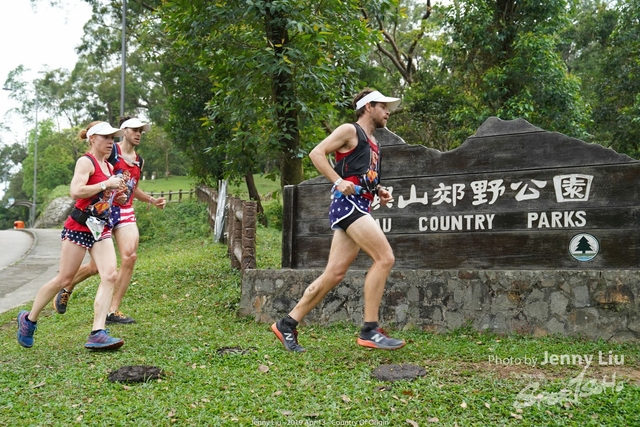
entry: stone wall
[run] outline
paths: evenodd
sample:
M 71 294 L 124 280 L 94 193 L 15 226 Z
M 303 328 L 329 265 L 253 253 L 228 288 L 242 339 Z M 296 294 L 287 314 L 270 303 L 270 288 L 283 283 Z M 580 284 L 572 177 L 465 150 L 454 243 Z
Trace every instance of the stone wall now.
M 540 336 L 557 334 L 620 342 L 638 340 L 640 336 L 639 303 L 636 296 L 640 295 L 640 272 L 635 270 L 574 271 L 562 270 L 393 270 L 388 279 L 380 311 L 381 323 L 399 328 L 418 328 L 426 331 L 444 332 L 468 325 L 477 330 L 499 333 L 519 333 Z M 305 289 L 323 271 L 313 269 L 246 270 L 243 276 L 240 315 L 253 316 L 257 322 L 269 323 L 285 315 L 293 308 Z M 363 287 L 366 270 L 350 270 L 343 281 L 305 319 L 306 323 L 327 324 L 339 321 L 361 324 L 363 315 Z

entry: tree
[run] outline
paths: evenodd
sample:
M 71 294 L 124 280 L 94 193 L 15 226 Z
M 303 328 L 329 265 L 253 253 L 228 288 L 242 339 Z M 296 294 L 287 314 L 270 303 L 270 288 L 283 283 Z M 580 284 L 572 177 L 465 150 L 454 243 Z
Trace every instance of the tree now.
M 585 128 L 588 118 L 586 107 L 580 95 L 579 79 L 570 74 L 559 52 L 562 30 L 569 25 L 567 3 L 563 0 L 545 1 L 480 0 L 476 1 L 456 1 L 446 9 L 444 35 L 446 41 L 440 56 L 441 60 L 429 63 L 433 68 L 426 70 L 420 82 L 412 88 L 410 96 L 413 101 L 412 110 L 428 122 L 434 133 L 447 136 L 451 142 L 445 148 L 454 148 L 475 131 L 480 124 L 490 116 L 497 116 L 503 119 L 523 118 L 538 126 L 579 138 L 586 136 Z
M 637 60 L 640 55 L 640 4 L 636 1 L 626 0 L 618 2 L 617 11 L 617 22 L 612 32 L 601 63 L 602 71 L 596 78 L 595 85 L 596 104 L 594 108 L 593 117 L 596 124 L 596 134 L 599 142 L 616 150 L 636 158 L 640 157 L 640 88 L 640 65 Z
M 394 131 L 402 135 L 408 142 L 423 143 L 439 148 L 448 147 L 446 132 L 437 132 L 431 124 L 435 116 L 446 110 L 439 104 L 449 105 L 453 100 L 439 96 L 427 105 L 418 105 L 419 100 L 412 94 L 419 94 L 425 82 L 437 80 L 441 62 L 443 41 L 443 19 L 442 8 L 429 1 L 407 0 L 396 0 L 384 2 L 364 2 L 361 9 L 363 15 L 377 34 L 376 46 L 371 52 L 369 65 L 362 69 L 361 77 L 368 85 L 383 91 L 403 98 L 403 102 L 399 109 L 394 111 L 393 126 Z
M 603 97 L 602 90 L 611 91 L 602 84 L 608 79 L 607 70 L 609 59 L 607 55 L 611 48 L 611 38 L 618 22 L 619 11 L 604 0 L 575 0 L 571 12 L 571 25 L 565 29 L 563 36 L 562 54 L 571 72 L 580 78 L 581 84 L 581 94 L 585 101 L 590 107 L 591 120 L 586 124 L 589 135 L 586 139 L 606 146 L 611 146 L 612 136 L 610 124 L 603 119 L 612 108 L 612 104 Z
M 185 175 L 189 172 L 185 168 L 184 153 L 178 150 L 173 141 L 160 127 L 152 126 L 151 130 L 145 133 L 136 151 L 144 158 L 144 173 L 149 175 L 155 171 L 158 177 L 168 177 L 171 175 Z
M 346 107 L 359 82 L 353 72 L 364 59 L 363 55 L 368 49 L 370 32 L 359 16 L 358 1 L 323 1 L 310 7 L 308 3 L 300 0 L 266 1 L 230 1 L 212 2 L 179 0 L 163 4 L 158 15 L 167 38 L 162 48 L 162 62 L 173 66 L 165 68 L 165 81 L 171 81 L 172 95 L 169 102 L 183 104 L 181 94 L 195 92 L 187 84 L 203 87 L 209 82 L 211 89 L 206 105 L 200 116 L 203 125 L 215 135 L 214 142 L 204 151 L 225 159 L 224 175 L 237 178 L 255 172 L 258 165 L 266 159 L 277 159 L 282 185 L 299 183 L 303 178 L 301 164 L 308 149 L 324 132 L 322 124 L 336 115 L 336 109 Z M 192 71 L 193 78 L 186 77 L 183 73 Z M 308 135 L 312 143 L 302 143 Z
M 14 143 L 10 145 L 0 145 L 0 178 L 6 182 L 11 175 L 13 170 L 21 164 L 27 156 L 26 148 L 22 145 L 18 143 Z
M 37 190 L 37 207 L 41 207 L 40 203 L 50 191 L 61 185 L 68 185 L 72 178 L 77 159 L 88 150 L 87 140 L 81 140 L 78 136 L 78 128 L 68 128 L 60 132 L 55 131 L 53 120 L 48 119 L 39 123 L 38 128 Z M 29 133 L 28 142 L 28 154 L 22 163 L 22 191 L 31 196 L 33 189 L 34 145 L 36 136 L 35 129 Z

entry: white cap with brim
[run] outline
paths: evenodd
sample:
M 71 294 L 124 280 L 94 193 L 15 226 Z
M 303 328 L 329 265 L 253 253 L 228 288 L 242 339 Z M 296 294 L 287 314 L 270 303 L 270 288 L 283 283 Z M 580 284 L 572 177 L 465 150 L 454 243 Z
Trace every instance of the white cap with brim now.
M 120 125 L 120 129 L 131 128 L 136 129 L 141 127 L 144 132 L 148 132 L 150 129 L 150 125 L 142 122 L 142 121 L 137 118 L 132 118 L 127 120 Z
M 374 91 L 361 98 L 356 104 L 356 111 L 363 107 L 368 103 L 372 102 L 376 102 L 385 103 L 390 111 L 391 111 L 398 107 L 401 102 L 402 101 L 398 98 L 387 97 L 383 95 L 378 91 Z
M 120 137 L 124 135 L 124 131 L 113 127 L 107 122 L 100 122 L 90 128 L 87 132 L 87 137 L 95 134 L 102 135 L 112 135 L 115 137 Z

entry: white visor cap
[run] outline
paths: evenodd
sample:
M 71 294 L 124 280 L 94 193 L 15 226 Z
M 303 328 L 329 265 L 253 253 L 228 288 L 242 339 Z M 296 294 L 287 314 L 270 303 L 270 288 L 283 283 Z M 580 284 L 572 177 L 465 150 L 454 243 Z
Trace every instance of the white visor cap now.
M 148 132 L 150 129 L 150 124 L 143 123 L 142 121 L 137 118 L 132 118 L 127 120 L 121 124 L 120 129 L 133 128 L 133 129 L 142 128 L 143 132 Z
M 378 91 L 375 91 L 368 94 L 359 100 L 356 104 L 356 111 L 363 107 L 368 103 L 372 102 L 376 102 L 385 103 L 390 111 L 392 111 L 398 107 L 401 102 L 402 101 L 398 98 L 387 97 L 383 95 Z
M 95 134 L 102 135 L 112 135 L 115 137 L 120 137 L 124 135 L 124 131 L 123 130 L 112 127 L 109 123 L 105 122 L 99 122 L 90 128 L 87 132 L 87 137 Z

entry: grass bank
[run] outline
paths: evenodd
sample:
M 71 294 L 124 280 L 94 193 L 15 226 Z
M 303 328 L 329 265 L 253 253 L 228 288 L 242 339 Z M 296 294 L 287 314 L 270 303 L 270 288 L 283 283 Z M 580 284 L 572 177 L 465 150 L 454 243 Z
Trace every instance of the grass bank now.
M 144 239 L 131 285 L 121 309 L 138 320 L 136 324 L 111 326 L 112 335 L 125 338 L 125 346 L 113 353 L 93 353 L 82 348 L 91 325 L 97 279 L 90 279 L 73 293 L 66 315 L 57 315 L 49 307 L 41 316 L 33 349 L 24 349 L 15 342 L 17 308 L 0 316 L 0 426 L 85 425 L 89 426 L 356 425 L 399 426 L 639 426 L 640 396 L 637 346 L 548 337 L 496 336 L 464 329 L 448 334 L 432 334 L 417 330 L 392 332 L 407 341 L 406 348 L 392 352 L 367 350 L 356 345 L 357 326 L 344 324 L 300 328 L 300 341 L 309 351 L 303 354 L 286 354 L 267 326 L 236 315 L 240 298 L 240 273 L 231 269 L 225 245 L 213 244 L 205 228 L 197 225 L 205 210 L 194 204 L 173 205 L 162 211 L 151 209 L 141 224 Z M 112 383 L 107 379 L 109 372 L 126 365 L 155 365 L 166 371 L 160 380 L 135 384 Z M 427 375 L 410 382 L 384 383 L 373 378 L 370 372 L 381 364 L 415 364 L 425 369 Z M 272 229 L 258 229 L 258 268 L 279 268 L 280 234 Z M 583 372 L 582 365 L 540 365 L 546 355 L 594 355 L 592 365 Z M 607 361 L 610 354 L 624 357 L 624 364 L 613 366 L 598 365 L 599 351 Z M 223 350 L 230 347 L 242 350 L 235 353 Z

